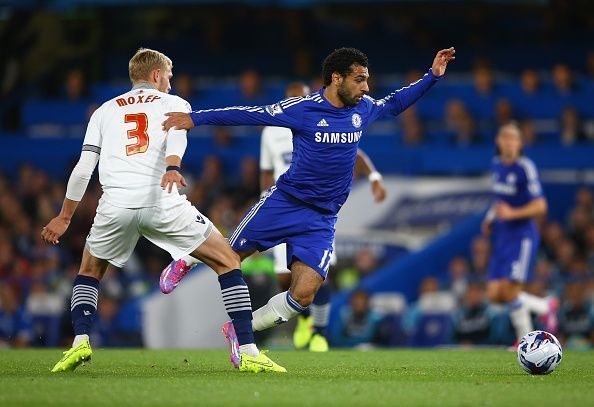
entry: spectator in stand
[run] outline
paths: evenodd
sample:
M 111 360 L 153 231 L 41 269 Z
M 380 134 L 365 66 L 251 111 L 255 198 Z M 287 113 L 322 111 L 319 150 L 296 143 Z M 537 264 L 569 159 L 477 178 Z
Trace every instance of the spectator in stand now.
M 589 224 L 594 220 L 587 208 L 578 206 L 577 206 L 570 212 L 568 232 L 570 237 L 575 244 L 578 253 L 583 254 L 586 249 L 585 246 L 585 232 Z
M 491 253 L 491 243 L 489 239 L 481 235 L 474 237 L 471 246 L 471 266 L 473 275 L 481 280 L 486 281 L 489 264 L 489 261 Z
M 541 89 L 540 80 L 538 73 L 533 69 L 527 69 L 522 72 L 520 79 L 520 83 L 522 92 L 525 96 L 536 96 Z
M 235 204 L 235 207 L 243 206 L 247 203 L 253 201 L 257 201 L 260 195 L 259 180 L 259 162 L 252 156 L 246 156 L 241 160 L 240 177 L 238 184 L 233 188 Z
M 560 121 L 560 139 L 562 145 L 569 146 L 583 142 L 587 140 L 579 115 L 576 109 L 572 107 L 567 107 L 562 110 Z
M 462 147 L 471 145 L 478 142 L 479 138 L 474 121 L 463 102 L 457 99 L 451 99 L 446 106 L 446 125 L 447 131 L 451 134 L 450 139 L 453 144 Z
M 574 243 L 571 239 L 565 238 L 560 241 L 556 243 L 555 259 L 555 263 L 559 274 L 563 279 L 567 274 L 575 258 L 576 254 L 576 248 Z
M 399 115 L 399 119 L 402 131 L 402 140 L 404 145 L 409 146 L 418 146 L 424 143 L 424 131 L 423 126 L 417 114 L 415 106 L 413 105 Z
M 510 122 L 514 119 L 513 109 L 512 105 L 508 99 L 504 98 L 497 100 L 495 107 L 494 115 L 495 119 L 495 127 L 498 128 Z
M 553 84 L 556 91 L 558 95 L 565 96 L 572 94 L 575 90 L 575 86 L 571 70 L 566 64 L 556 64 L 552 70 L 552 74 Z
M 339 271 L 336 275 L 334 281 L 338 290 L 346 290 L 351 289 L 357 285 L 360 279 L 376 270 L 378 266 L 378 260 L 374 252 L 369 248 L 365 248 L 358 251 L 355 256 L 353 267 L 348 267 Z
M 174 75 L 172 90 L 174 94 L 189 102 L 192 106 L 194 100 L 196 97 L 196 93 L 194 89 L 192 78 L 188 73 L 184 73 Z
M 65 99 L 71 102 L 82 102 L 89 103 L 88 96 L 88 87 L 84 73 L 81 69 L 76 68 L 69 71 L 68 72 L 65 79 Z
M 19 300 L 17 292 L 15 288 L 9 284 L 0 282 L 0 348 L 5 347 L 11 347 L 22 348 L 28 346 L 32 338 L 31 316 L 19 304 Z
M 461 302 L 467 290 L 468 284 L 468 280 L 470 276 L 470 265 L 466 259 L 462 256 L 456 256 L 449 263 L 448 271 L 450 291 L 459 302 Z
M 541 245 L 541 249 L 544 253 L 548 260 L 555 261 L 557 257 L 557 246 L 560 241 L 564 238 L 564 232 L 562 228 L 561 224 L 555 221 L 551 221 L 545 225 L 542 235 Z
M 257 71 L 250 69 L 241 73 L 239 80 L 239 86 L 241 95 L 240 105 L 251 106 L 260 106 L 272 102 L 271 100 L 267 100 L 262 89 L 261 80 L 260 76 Z
M 562 305 L 559 311 L 559 338 L 565 347 L 581 349 L 590 349 L 594 344 L 594 314 L 592 305 L 587 295 L 587 287 L 585 280 L 577 278 L 569 282 L 565 287 Z
M 464 345 L 484 345 L 490 343 L 491 339 L 492 322 L 492 315 L 486 300 L 485 287 L 483 283 L 476 281 L 471 281 L 465 293 L 461 306 L 457 309 L 453 316 L 453 330 L 455 342 Z
M 379 324 L 382 317 L 369 307 L 369 296 L 366 291 L 359 289 L 352 294 L 350 299 L 349 306 L 342 309 L 340 315 L 340 322 L 331 337 L 333 346 L 340 347 L 373 346 L 378 334 Z

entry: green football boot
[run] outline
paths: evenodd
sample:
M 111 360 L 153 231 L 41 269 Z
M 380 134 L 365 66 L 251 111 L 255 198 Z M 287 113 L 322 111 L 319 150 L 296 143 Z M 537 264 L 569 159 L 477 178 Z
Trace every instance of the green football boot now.
M 322 335 L 318 333 L 315 333 L 312 337 L 309 343 L 309 351 L 314 352 L 327 352 L 329 351 L 329 347 L 327 339 Z
M 91 360 L 92 350 L 89 341 L 85 339 L 79 344 L 75 347 L 63 352 L 63 356 L 60 361 L 56 363 L 51 372 L 58 372 L 71 371 L 75 370 L 78 366 L 86 362 Z
M 284 367 L 280 366 L 265 355 L 266 351 L 261 351 L 257 357 L 252 357 L 244 353 L 243 352 L 240 356 L 239 370 L 243 372 L 252 372 L 256 373 L 263 372 L 269 372 L 286 373 L 287 371 Z
M 302 349 L 306 347 L 309 343 L 312 337 L 313 331 L 313 320 L 311 316 L 307 317 L 304 317 L 300 314 L 297 319 L 297 324 L 295 330 L 293 334 L 293 342 L 296 349 Z

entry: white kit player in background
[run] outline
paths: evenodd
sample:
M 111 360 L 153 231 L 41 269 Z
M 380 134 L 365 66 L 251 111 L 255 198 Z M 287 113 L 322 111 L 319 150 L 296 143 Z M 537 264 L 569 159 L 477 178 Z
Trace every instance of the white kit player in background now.
M 260 371 L 267 370 L 284 371 L 259 351 L 254 343 L 251 325 L 251 306 L 248 289 L 241 275 L 239 257 L 206 216 L 202 215 L 177 189 L 187 184 L 180 172 L 181 161 L 187 145 L 186 131 L 171 129 L 165 132 L 162 127 L 166 112 L 174 110 L 192 111 L 190 105 L 180 97 L 169 95 L 172 72 L 172 61 L 160 52 L 141 48 L 130 60 L 129 71 L 133 86 L 132 90 L 105 103 L 93 113 L 88 126 L 80 158 L 70 177 L 62 210 L 42 231 L 42 237 L 47 243 L 56 244 L 67 228 L 79 202 L 83 196 L 95 167 L 99 162 L 99 178 L 103 191 L 92 227 L 87 239 L 78 275 L 74 281 L 71 305 L 71 314 L 75 337 L 71 348 L 53 368 L 53 372 L 70 371 L 90 359 L 92 353 L 89 337 L 95 317 L 99 292 L 99 283 L 109 264 L 121 268 L 131 255 L 141 235 L 168 252 L 175 260 L 190 254 L 211 267 L 218 275 L 222 289 L 230 294 L 223 300 L 234 325 L 226 329 L 235 329 L 242 349 L 241 360 L 234 361 L 240 370 Z
M 276 181 L 291 165 L 293 150 L 292 132 L 288 128 L 268 126 L 263 129 L 261 136 L 260 163 L 260 188 L 263 195 Z M 309 346 L 310 351 L 323 352 L 328 350 L 328 342 L 326 338 L 326 329 L 328 324 L 330 311 L 330 288 L 327 280 L 320 289 L 309 308 L 299 315 L 296 328 L 293 337 L 295 347 L 299 349 Z M 375 202 L 381 202 L 385 199 L 386 193 L 381 174 L 377 171 L 368 156 L 363 151 L 358 150 L 355 166 L 369 178 Z M 273 252 L 278 283 L 282 291 L 288 291 L 291 283 L 291 271 L 287 268 L 286 244 L 281 244 L 273 247 Z M 305 83 L 295 82 L 288 85 L 286 93 L 286 98 L 304 96 L 310 93 L 310 89 Z M 336 265 L 337 259 L 333 250 L 330 266 Z M 321 127 L 327 126 L 324 120 L 317 124 Z

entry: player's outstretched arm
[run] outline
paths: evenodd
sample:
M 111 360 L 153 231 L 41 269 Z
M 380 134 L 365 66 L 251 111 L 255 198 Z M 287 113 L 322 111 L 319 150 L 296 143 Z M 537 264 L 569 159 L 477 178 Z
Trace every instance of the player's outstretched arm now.
M 452 47 L 441 50 L 437 53 L 435 58 L 431 67 L 423 77 L 407 86 L 395 91 L 383 99 L 378 100 L 374 100 L 371 106 L 371 119 L 372 121 L 387 114 L 398 115 L 412 105 L 426 93 L 445 73 L 448 63 L 455 59 L 455 49 Z
M 172 128 L 183 130 L 188 130 L 198 125 L 241 126 L 243 125 L 248 126 L 252 125 L 259 126 L 273 126 L 284 127 L 293 129 L 301 127 L 301 108 L 298 103 L 300 98 L 290 98 L 271 105 L 265 106 L 238 106 L 194 111 L 190 113 L 174 112 L 166 113 L 167 118 L 163 123 L 163 129 L 167 131 Z
M 62 208 L 58 216 L 54 218 L 42 229 L 41 236 L 43 241 L 52 244 L 58 244 L 60 237 L 64 234 L 68 227 L 77 207 L 85 192 L 95 167 L 99 158 L 98 151 L 98 147 L 90 146 L 85 144 L 79 160 L 71 174 L 68 183 L 65 197 Z

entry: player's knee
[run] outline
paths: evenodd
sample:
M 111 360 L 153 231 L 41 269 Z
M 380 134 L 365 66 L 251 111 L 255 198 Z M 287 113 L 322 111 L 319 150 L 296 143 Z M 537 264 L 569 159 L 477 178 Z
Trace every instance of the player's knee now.
M 298 287 L 291 288 L 291 296 L 303 307 L 308 307 L 313 301 L 315 295 L 315 291 L 306 287 Z

